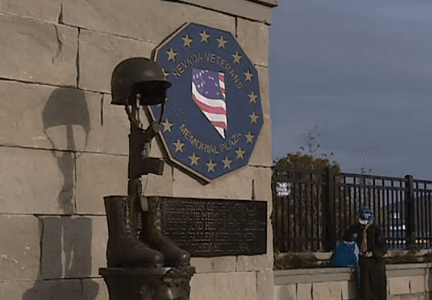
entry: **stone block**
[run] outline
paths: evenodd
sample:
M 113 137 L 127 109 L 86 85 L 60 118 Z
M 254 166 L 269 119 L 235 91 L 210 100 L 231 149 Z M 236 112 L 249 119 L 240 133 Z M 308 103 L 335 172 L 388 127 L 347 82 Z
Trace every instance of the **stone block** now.
M 271 121 L 269 103 L 268 68 L 261 67 L 257 67 L 258 72 L 259 76 L 259 82 L 261 98 L 261 102 L 263 114 L 264 122 L 259 135 L 253 152 L 251 158 L 249 162 L 250 165 L 272 166 L 271 151 L 271 138 L 272 134 L 271 125 Z
M 237 39 L 245 52 L 253 64 L 263 66 L 268 66 L 269 52 L 269 26 L 263 23 L 255 22 L 240 18 L 237 18 Z
M 3 282 L 0 282 L 0 299 L 16 300 L 20 299 L 25 300 L 42 299 L 40 298 L 30 298 L 31 295 L 30 295 L 32 288 L 35 283 L 34 281 L 7 281 Z
M 163 175 L 150 174 L 142 176 L 143 188 L 143 196 L 164 196 L 169 197 L 173 196 L 173 185 L 172 168 L 173 167 L 166 163 L 164 165 Z
M 256 276 L 255 272 L 241 272 L 237 273 L 201 273 L 193 275 L 191 282 L 191 291 L 190 300 L 199 300 L 203 299 L 210 300 L 226 299 L 251 300 L 257 300 L 256 285 Z
M 257 277 L 255 272 L 237 272 L 235 273 L 216 273 L 216 281 L 217 299 L 227 299 L 250 300 L 257 300 L 257 283 L 256 281 Z M 200 299 L 206 299 L 205 297 Z
M 339 284 L 341 288 L 341 299 L 352 299 L 352 297 L 350 297 L 350 285 L 349 281 L 340 281 Z
M 253 167 L 254 177 L 255 199 L 268 202 L 268 214 L 270 218 L 271 212 L 272 197 L 271 184 L 271 180 L 272 172 L 270 168 L 257 167 Z
M 297 299 L 296 292 L 296 284 L 290 284 L 286 285 L 275 285 L 274 290 L 274 300 L 295 300 Z
M 38 21 L 34 19 L 23 18 L 19 16 L 0 14 L 0 21 L 2 25 L 2 29 L 0 32 L 0 57 L 4 58 L 0 72 L 0 77 L 28 81 L 33 82 L 72 86 L 76 84 L 77 71 L 76 69 L 77 47 L 78 29 L 66 26 Z M 41 5 L 38 1 L 37 5 Z
M 83 300 L 104 300 L 109 299 L 109 295 L 107 287 L 103 279 L 101 278 L 97 278 L 92 279 L 82 279 L 82 288 Z
M 42 255 L 41 278 L 46 279 L 92 277 L 98 277 L 98 268 L 106 266 L 106 260 L 105 255 L 107 240 L 107 225 L 104 217 L 66 217 L 43 217 Z
M 114 0 L 97 0 L 93 1 L 81 0 L 65 1 L 63 4 L 63 23 L 93 30 L 147 41 L 158 44 L 186 22 L 193 22 L 229 31 L 235 34 L 235 18 L 221 13 L 217 13 L 194 6 L 188 5 L 181 3 L 153 0 L 142 1 L 138 0 L 126 0 L 122 2 Z
M 425 300 L 425 297 L 424 293 L 419 293 L 421 294 L 416 294 L 400 295 L 392 296 L 391 299 L 404 300 Z
M 160 136 L 156 136 L 152 141 L 150 153 L 149 157 L 156 157 L 161 158 L 165 157 L 165 149 L 163 143 L 159 137 Z
M 267 255 L 269 256 L 271 265 L 274 266 L 274 261 L 273 242 L 273 231 L 271 221 L 269 218 L 267 221 Z
M 33 216 L 4 215 L 0 215 L 0 238 L 1 241 L 0 246 L 0 280 L 34 280 L 39 272 L 40 244 L 41 229 L 37 218 Z M 1 298 L 5 300 L 10 298 Z
M 265 255 L 242 256 L 238 256 L 237 259 L 237 270 L 238 272 L 245 271 L 251 271 L 265 269 L 270 269 L 273 267 L 270 256 L 267 254 L 263 254 Z
M 259 270 L 257 273 L 257 292 L 258 300 L 265 300 L 272 299 L 272 298 L 274 294 L 274 274 L 272 269 L 267 269 L 269 270 Z
M 340 282 L 314 282 L 312 287 L 313 291 L 312 292 L 313 296 L 312 299 L 317 300 L 339 299 L 343 298 L 342 297 L 342 287 Z
M 96 152 L 129 155 L 129 140 L 128 136 L 130 132 L 130 124 L 127 115 L 123 106 L 113 105 L 111 104 L 111 96 L 107 94 L 103 95 L 102 103 L 100 102 L 101 98 L 98 99 L 98 115 L 93 117 L 99 121 L 93 125 L 91 131 L 90 131 L 87 149 Z
M 259 84 L 261 100 L 261 104 L 264 116 L 266 116 L 270 117 L 270 105 L 269 84 L 269 72 L 268 67 L 255 66 L 258 72 L 259 80 Z
M 42 214 L 60 214 L 65 213 L 70 214 L 74 212 L 75 170 L 75 165 L 73 159 L 68 152 L 63 152 L 32 149 L 23 149 L 15 147 L 0 147 L 0 169 L 8 172 L 0 172 L 0 189 L 2 192 L 0 196 L 0 212 L 17 214 L 21 213 Z
M 262 4 L 264 4 L 271 7 L 277 6 L 279 1 L 277 0 L 250 0 L 248 1 L 256 2 Z
M 44 217 L 43 222 L 42 251 L 42 255 L 41 278 L 46 279 L 76 278 L 82 275 L 90 276 L 91 258 L 91 220 L 88 218 L 79 218 L 77 219 L 69 217 Z
M 71 279 L 67 280 L 51 280 L 47 281 L 25 282 L 16 282 L 10 283 L 8 288 L 12 294 L 18 297 L 1 297 L 1 299 L 9 299 L 13 300 L 18 299 L 26 300 L 45 299 L 55 299 L 74 300 L 85 299 L 82 294 L 81 283 L 79 279 Z M 33 284 L 33 286 L 29 288 L 28 287 L 29 284 Z
M 236 256 L 222 256 L 220 257 L 210 257 L 212 258 L 195 257 L 191 258 L 191 266 L 195 267 L 197 273 L 225 272 L 236 272 Z
M 81 30 L 79 37 L 79 87 L 85 89 L 104 92 L 111 93 L 111 76 L 115 66 L 123 60 L 132 57 L 145 57 L 150 58 L 152 49 L 157 45 L 146 42 L 85 30 Z
M 432 278 L 431 269 L 429 269 L 428 272 L 428 274 L 425 279 L 426 281 L 426 285 L 427 289 L 431 294 L 432 297 Z
M 270 117 L 264 116 L 264 122 L 259 135 L 250 159 L 249 161 L 249 165 L 271 167 L 272 163 L 272 159 L 271 154 L 272 153 L 271 146 L 271 121 Z
M 348 297 L 346 298 L 344 298 L 345 296 L 345 294 L 343 294 L 343 300 L 344 299 L 358 299 L 359 297 L 359 293 L 357 285 L 355 281 L 353 279 L 352 281 L 348 281 Z M 388 295 L 388 292 L 387 293 Z
M 57 22 L 58 21 L 61 9 L 61 0 L 43 0 L 39 1 L 27 0 L 22 0 L 18 1 L 14 0 L 2 0 L 0 3 L 0 11 L 14 14 L 22 16 Z
M 259 84 L 261 100 L 262 108 L 264 116 L 270 117 L 270 110 L 269 79 L 269 71 L 268 67 L 255 66 L 258 72 L 259 80 Z
M 200 300 L 204 299 L 209 300 L 218 300 L 217 296 L 218 292 L 216 289 L 216 273 L 197 273 L 199 274 L 194 274 L 192 278 L 190 283 L 191 289 L 190 296 L 190 300 Z
M 91 251 L 91 277 L 99 277 L 99 268 L 103 268 L 107 267 L 106 251 L 107 247 L 108 237 L 108 227 L 106 217 L 98 217 L 94 216 L 90 218 L 92 222 L 92 228 Z M 100 288 L 100 292 L 104 289 Z M 106 298 L 100 298 L 103 299 L 108 299 Z M 87 275 L 83 277 L 88 277 Z M 105 284 L 102 285 L 105 286 Z
M 312 283 L 298 283 L 297 286 L 297 300 L 310 300 L 312 297 Z
M 184 172 L 175 167 L 173 169 L 173 196 L 177 197 L 216 198 L 227 199 L 246 200 L 252 198 L 252 181 L 254 178 L 254 171 L 252 167 L 246 166 L 238 170 L 234 171 L 211 182 L 205 185 L 193 178 L 187 173 Z
M 414 276 L 410 277 L 410 292 L 413 293 L 421 293 L 426 291 L 425 280 L 425 276 Z
M 314 255 L 317 260 L 324 261 L 330 260 L 332 253 L 333 252 L 315 252 Z
M 83 151 L 92 151 L 105 150 L 98 143 L 98 137 L 103 136 L 109 136 L 109 132 L 101 132 L 100 111 L 101 95 L 72 88 L 55 88 L 50 86 L 30 84 L 10 81 L 0 81 L 0 94 L 4 96 L 0 108 L 0 118 L 2 122 L 0 129 L 0 144 L 60 150 Z
M 411 278 L 407 277 L 394 277 L 392 278 L 388 278 L 389 291 L 390 295 L 406 294 L 410 292 L 409 283 Z
M 262 22 L 271 23 L 271 11 L 270 7 L 261 5 L 264 3 L 257 1 L 249 1 L 249 2 L 241 0 L 221 0 L 217 1 L 195 0 L 184 0 L 182 1 L 176 0 L 173 1 L 192 3 L 191 4 L 199 6 L 216 11 L 223 12 L 227 14 L 243 17 L 254 20 Z
M 77 213 L 105 214 L 104 202 L 103 197 L 113 195 L 127 195 L 128 178 L 127 180 L 128 156 L 111 155 L 82 153 L 80 152 L 76 162 L 77 166 L 77 197 Z

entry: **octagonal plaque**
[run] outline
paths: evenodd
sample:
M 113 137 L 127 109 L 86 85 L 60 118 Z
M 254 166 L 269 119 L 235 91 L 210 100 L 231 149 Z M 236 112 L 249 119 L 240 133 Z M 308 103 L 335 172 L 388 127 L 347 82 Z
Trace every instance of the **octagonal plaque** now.
M 163 143 L 171 160 L 207 182 L 247 165 L 252 153 L 263 123 L 263 119 L 257 71 L 236 40 L 230 32 L 225 31 L 193 23 L 188 23 L 181 27 L 153 51 L 153 59 L 162 67 L 166 79 L 173 84 L 167 91 L 167 100 L 163 112 L 160 107 L 150 107 L 150 114 L 155 121 L 163 113 L 160 134 Z

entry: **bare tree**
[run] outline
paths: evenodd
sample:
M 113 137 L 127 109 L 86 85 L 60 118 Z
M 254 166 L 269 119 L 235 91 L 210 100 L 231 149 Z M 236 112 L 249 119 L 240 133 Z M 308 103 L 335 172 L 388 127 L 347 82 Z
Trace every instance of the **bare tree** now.
M 320 145 L 317 138 L 320 134 L 313 133 L 311 129 L 306 136 L 307 151 L 303 146 L 295 153 L 290 153 L 274 162 L 275 167 L 283 167 L 290 170 L 287 175 L 293 183 L 292 191 L 287 204 L 287 212 L 284 212 L 289 220 L 286 230 L 289 236 L 295 238 L 299 238 L 312 235 L 312 237 L 321 237 L 325 236 L 324 230 L 324 201 L 325 191 L 320 183 L 324 180 L 323 175 L 296 171 L 296 169 L 317 170 L 326 170 L 331 169 L 334 174 L 339 174 L 341 171 L 340 165 L 335 161 L 330 162 L 330 157 L 334 155 L 332 151 L 329 155 L 320 151 Z M 323 250 L 324 244 L 316 245 L 312 243 L 301 243 L 299 249 L 291 248 L 296 251 L 308 251 Z M 329 199 L 337 204 L 347 198 L 344 192 L 334 194 L 334 199 Z M 336 177 L 336 182 L 341 183 L 341 177 Z M 299 181 L 307 181 L 310 183 L 299 183 Z

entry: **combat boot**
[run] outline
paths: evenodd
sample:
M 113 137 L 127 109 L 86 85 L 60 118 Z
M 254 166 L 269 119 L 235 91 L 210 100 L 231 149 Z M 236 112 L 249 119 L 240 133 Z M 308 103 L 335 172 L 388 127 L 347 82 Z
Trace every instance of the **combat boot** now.
M 162 267 L 164 262 L 163 254 L 157 251 L 152 249 L 147 245 L 138 239 L 137 229 L 133 222 L 133 209 L 128 196 L 109 196 L 104 198 L 108 226 L 109 236 L 107 250 L 107 261 L 108 267 Z
M 143 229 L 140 235 L 140 240 L 145 242 L 154 249 L 163 253 L 164 257 L 165 265 L 171 267 L 177 267 L 181 266 L 183 267 L 190 266 L 190 254 L 186 251 L 181 249 L 163 233 L 162 222 L 162 211 L 161 207 L 162 203 L 162 199 L 158 197 L 148 198 L 148 212 L 143 212 L 143 220 L 142 218 Z

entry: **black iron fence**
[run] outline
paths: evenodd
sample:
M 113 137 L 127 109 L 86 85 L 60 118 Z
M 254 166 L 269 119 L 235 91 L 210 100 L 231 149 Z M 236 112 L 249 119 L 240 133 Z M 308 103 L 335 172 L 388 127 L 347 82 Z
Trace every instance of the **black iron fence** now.
M 358 211 L 361 206 L 368 205 L 372 207 L 376 222 L 382 226 L 386 237 L 388 249 L 405 249 L 414 245 L 426 248 L 432 248 L 432 181 L 414 180 L 410 174 L 403 178 L 347 173 L 337 173 L 332 167 L 325 170 L 316 170 L 276 166 L 273 170 L 272 186 L 273 192 L 273 225 L 275 250 L 282 252 L 294 252 L 327 251 L 333 249 L 335 240 L 343 236 L 344 231 L 358 220 Z

